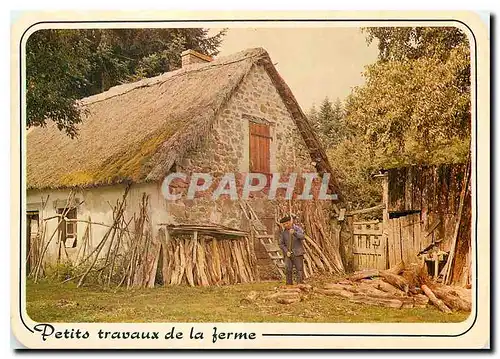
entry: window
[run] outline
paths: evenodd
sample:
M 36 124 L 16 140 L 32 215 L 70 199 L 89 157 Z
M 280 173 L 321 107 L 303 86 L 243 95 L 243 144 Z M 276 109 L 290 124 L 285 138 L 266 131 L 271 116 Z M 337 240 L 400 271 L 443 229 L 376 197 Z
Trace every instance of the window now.
M 64 244 L 66 248 L 75 248 L 77 244 L 77 221 L 69 221 L 72 220 L 76 220 L 77 217 L 76 208 L 71 208 L 67 213 L 65 217 L 69 220 L 63 220 L 59 227 L 59 238 Z M 58 214 L 63 214 L 65 209 L 60 207 L 57 211 Z
M 270 141 L 271 143 L 270 126 L 267 124 L 249 122 L 250 136 L 250 172 L 270 174 Z

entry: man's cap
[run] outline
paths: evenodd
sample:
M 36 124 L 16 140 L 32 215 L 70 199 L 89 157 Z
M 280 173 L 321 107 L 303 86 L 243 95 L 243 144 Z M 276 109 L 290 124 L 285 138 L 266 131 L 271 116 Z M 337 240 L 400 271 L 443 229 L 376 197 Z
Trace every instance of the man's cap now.
M 285 223 L 291 220 L 291 217 L 287 215 L 288 216 L 286 216 L 282 218 L 281 218 L 279 222 L 281 223 Z

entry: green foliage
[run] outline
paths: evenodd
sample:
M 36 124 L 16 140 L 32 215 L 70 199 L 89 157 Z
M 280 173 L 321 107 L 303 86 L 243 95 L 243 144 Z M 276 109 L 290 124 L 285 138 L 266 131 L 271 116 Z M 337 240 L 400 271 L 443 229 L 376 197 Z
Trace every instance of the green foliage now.
M 370 28 L 364 29 L 368 43 L 378 41 L 379 60 L 365 68 L 365 84 L 355 88 L 345 102 L 341 130 L 337 130 L 341 140 L 335 144 L 325 142 L 331 162 L 338 170 L 342 186 L 353 208 L 369 207 L 381 202 L 382 196 L 380 182 L 370 176 L 381 169 L 416 164 L 431 164 L 465 162 L 470 150 L 471 113 L 470 80 L 470 54 L 468 40 L 461 31 L 455 28 Z M 318 132 L 326 128 L 318 127 Z
M 413 60 L 425 57 L 429 58 L 434 57 L 438 58 L 442 61 L 446 61 L 449 56 L 450 51 L 464 44 L 469 45 L 466 36 L 460 29 L 453 27 L 375 27 L 371 28 L 364 28 L 361 30 L 367 34 L 366 38 L 369 45 L 375 40 L 378 42 L 379 60 L 384 61 L 400 61 Z
M 413 164 L 431 164 L 466 160 L 470 134 L 470 84 L 469 80 L 470 58 L 468 44 L 465 40 L 461 43 L 449 41 L 448 29 L 431 28 L 411 31 L 407 29 L 395 29 L 393 39 L 385 31 L 379 42 L 390 44 L 382 49 L 382 59 L 367 67 L 365 74 L 366 84 L 353 90 L 346 103 L 346 121 L 369 147 L 376 165 L 382 167 L 392 167 Z M 413 47 L 401 39 L 402 34 L 419 44 Z M 420 34 L 417 40 L 407 34 Z M 455 46 L 451 48 L 447 47 L 448 42 Z
M 45 126 L 48 121 L 54 121 L 60 130 L 64 130 L 71 138 L 77 135 L 77 124 L 81 122 L 83 114 L 76 100 L 105 91 L 116 85 L 158 75 L 181 66 L 181 52 L 189 48 L 212 56 L 218 54 L 218 48 L 224 35 L 224 31 L 210 37 L 207 29 L 191 28 L 172 28 L 170 29 L 98 29 L 76 30 L 39 30 L 28 38 L 26 46 L 26 77 L 27 127 L 36 126 Z
M 73 138 L 76 134 L 75 124 L 81 123 L 81 111 L 75 100 L 80 97 L 80 92 L 89 85 L 87 75 L 91 67 L 90 57 L 90 44 L 80 30 L 39 30 L 30 36 L 26 45 L 26 107 L 27 127 L 36 126 L 45 126 L 48 120 L 54 121 L 59 129 L 64 131 Z
M 341 101 L 337 98 L 334 104 L 326 97 L 321 104 L 319 111 L 317 111 L 314 105 L 308 112 L 308 117 L 319 135 L 322 144 L 326 147 L 331 147 L 339 143 L 343 139 L 344 133 L 344 112 Z
M 46 279 L 49 281 L 56 282 L 58 283 L 73 277 L 77 275 L 78 271 L 77 267 L 75 267 L 73 263 L 69 261 L 65 262 L 49 264 L 46 269 Z

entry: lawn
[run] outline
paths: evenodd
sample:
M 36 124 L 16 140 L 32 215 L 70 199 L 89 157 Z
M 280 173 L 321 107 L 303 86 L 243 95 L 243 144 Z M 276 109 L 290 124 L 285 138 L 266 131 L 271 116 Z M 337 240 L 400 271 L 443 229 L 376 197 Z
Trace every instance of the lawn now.
M 27 313 L 36 322 L 303 322 L 346 323 L 373 322 L 379 323 L 390 322 L 460 322 L 466 320 L 470 313 L 458 312 L 450 314 L 443 313 L 431 306 L 426 308 L 398 309 L 386 308 L 350 303 L 347 299 L 336 298 L 314 293 L 303 301 L 287 305 L 277 303 L 271 300 L 260 299 L 250 304 L 242 304 L 241 300 L 252 290 L 262 293 L 267 293 L 281 284 L 277 282 L 266 282 L 216 287 L 198 287 L 176 286 L 137 290 L 115 289 L 104 289 L 96 287 L 76 288 L 75 284 L 41 283 L 35 284 L 29 281 L 27 285 Z

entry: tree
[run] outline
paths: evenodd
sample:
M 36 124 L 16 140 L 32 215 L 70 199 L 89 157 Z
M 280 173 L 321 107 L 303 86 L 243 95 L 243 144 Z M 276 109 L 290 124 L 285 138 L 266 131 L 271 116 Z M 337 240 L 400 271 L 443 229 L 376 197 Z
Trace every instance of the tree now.
M 329 148 L 337 144 L 342 140 L 344 133 L 343 128 L 344 112 L 340 101 L 337 97 L 335 104 L 331 102 L 328 97 L 325 97 L 321 104 L 319 111 L 317 111 L 314 105 L 308 112 L 308 117 L 318 134 L 323 145 L 327 148 Z
M 76 134 L 76 129 L 75 125 L 81 122 L 81 111 L 76 102 L 80 95 L 80 91 L 89 84 L 87 77 L 91 64 L 89 60 L 90 54 L 90 43 L 79 30 L 39 30 L 30 36 L 26 45 L 26 107 L 27 127 L 36 126 L 45 126 L 47 121 L 54 121 L 59 129 L 64 131 L 73 138 Z
M 28 38 L 26 46 L 26 79 L 27 127 L 36 126 L 45 126 L 48 121 L 54 121 L 60 130 L 64 130 L 71 138 L 77 135 L 77 124 L 82 121 L 82 109 L 78 105 L 77 100 L 106 90 L 115 85 L 157 75 L 180 67 L 181 62 L 180 53 L 186 49 L 193 49 L 209 55 L 217 55 L 224 31 L 209 37 L 207 29 L 191 28 L 187 29 L 174 28 L 170 29 L 98 29 L 76 30 L 39 30 Z
M 337 146 L 331 147 L 328 153 L 342 177 L 340 181 L 356 208 L 372 206 L 381 200 L 380 184 L 371 178 L 371 174 L 381 169 L 414 164 L 433 164 L 465 161 L 470 151 L 471 114 L 470 109 L 470 57 L 468 40 L 460 30 L 453 28 L 365 28 L 368 42 L 378 41 L 379 57 L 374 64 L 367 66 L 364 73 L 365 85 L 355 87 L 345 103 L 345 119 L 343 123 L 344 138 Z
M 377 63 L 367 67 L 365 74 L 366 84 L 354 89 L 347 101 L 347 120 L 370 147 L 372 154 L 377 160 L 379 166 L 389 167 L 417 163 L 430 163 L 463 161 L 467 155 L 470 138 L 470 55 L 467 39 L 458 29 L 436 28 L 393 29 L 392 36 L 389 29 L 370 29 L 369 39 L 378 38 L 380 53 Z
M 367 34 L 367 43 L 370 44 L 377 39 L 379 53 L 378 58 L 382 61 L 388 61 L 392 60 L 399 61 L 413 60 L 425 57 L 436 57 L 445 62 L 449 56 L 451 50 L 468 43 L 466 35 L 460 29 L 453 27 L 373 27 L 361 29 Z

